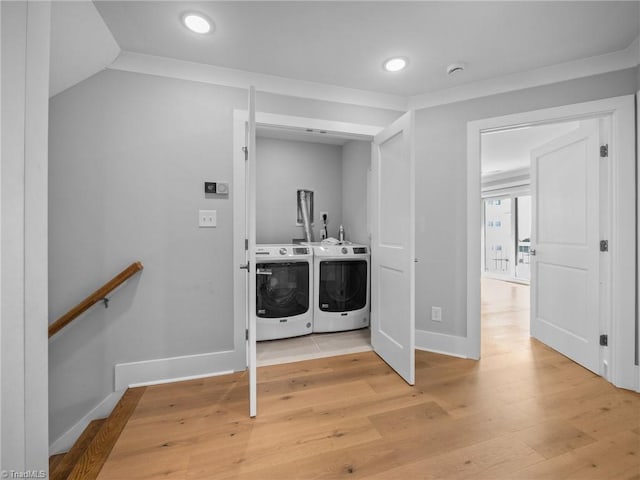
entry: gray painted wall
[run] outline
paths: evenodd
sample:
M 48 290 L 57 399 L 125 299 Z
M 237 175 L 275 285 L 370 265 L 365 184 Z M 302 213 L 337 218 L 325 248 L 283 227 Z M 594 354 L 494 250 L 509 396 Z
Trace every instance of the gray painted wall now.
M 421 110 L 416 113 L 416 255 L 421 260 L 416 266 L 416 328 L 466 337 L 466 162 L 466 134 L 467 122 L 474 120 L 635 93 L 637 86 L 637 68 L 558 83 Z M 439 323 L 430 321 L 431 306 L 441 306 L 443 322 Z
M 369 245 L 368 228 L 368 188 L 369 168 L 371 161 L 371 143 L 362 141 L 349 141 L 342 148 L 342 220 L 345 230 L 345 238 L 355 243 Z
M 342 220 L 342 146 L 268 138 L 258 138 L 256 145 L 257 178 L 256 213 L 256 231 L 257 243 L 291 243 L 293 238 L 304 238 L 304 227 L 296 225 L 297 210 L 296 195 L 298 188 L 314 191 L 314 208 L 313 217 L 315 222 L 312 228 L 315 241 L 321 241 L 320 232 L 322 224 L 321 211 L 329 212 L 328 235 L 337 237 L 337 230 Z
M 308 117 L 377 126 L 384 126 L 388 125 L 404 113 L 392 110 L 378 109 L 342 103 L 323 101 L 261 92 L 257 92 L 257 111 L 262 112 L 285 114 L 295 116 Z
M 328 223 L 327 228 L 329 236 L 337 238 L 340 224 L 344 225 L 347 240 L 368 244 L 367 217 L 367 180 L 371 154 L 371 143 L 361 141 L 350 141 L 342 146 L 258 137 L 257 142 L 257 236 L 258 243 L 289 243 L 294 238 L 304 238 L 303 228 L 296 225 L 296 191 L 303 188 L 314 191 L 314 239 L 319 242 L 322 223 L 320 212 L 328 212 Z
M 197 83 L 189 84 L 145 76 L 105 71 L 53 98 L 50 117 L 49 236 L 50 268 L 50 315 L 52 321 L 133 261 L 142 260 L 145 270 L 112 295 L 108 310 L 98 305 L 50 342 L 50 439 L 55 439 L 113 390 L 113 367 L 115 363 L 232 349 L 232 282 L 225 276 L 231 274 L 231 234 L 233 218 L 231 198 L 207 199 L 202 191 L 204 180 L 229 181 L 232 176 L 231 111 L 246 102 L 243 90 L 218 89 Z M 199 229 L 197 222 L 199 209 L 217 209 L 218 229 Z
M 234 184 L 229 198 L 204 198 L 203 181 L 232 181 L 233 109 L 247 109 L 247 92 L 243 90 L 125 72 L 106 70 L 50 99 L 49 248 L 50 321 L 54 320 L 130 263 L 140 259 L 145 265 L 144 271 L 112 295 L 108 310 L 98 305 L 50 341 L 50 440 L 56 439 L 113 391 L 113 365 L 119 363 L 226 350 L 233 348 L 232 235 Z M 256 97 L 259 111 L 385 126 L 400 115 L 396 112 L 261 93 Z M 217 210 L 218 228 L 198 229 L 197 211 L 204 208 Z

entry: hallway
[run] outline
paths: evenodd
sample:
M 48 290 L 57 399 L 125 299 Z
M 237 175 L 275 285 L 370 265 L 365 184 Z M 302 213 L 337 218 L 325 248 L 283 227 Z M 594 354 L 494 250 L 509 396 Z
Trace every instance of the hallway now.
M 410 387 L 372 352 L 361 353 L 258 368 L 259 398 L 257 419 L 248 418 L 247 382 L 245 372 L 147 388 L 98 478 L 102 480 L 235 478 L 268 479 L 346 478 L 387 479 L 534 479 L 637 479 L 640 466 L 640 395 L 614 387 L 563 356 L 528 337 L 528 287 L 509 283 L 485 281 L 483 309 L 483 358 L 479 362 L 420 351 L 416 352 L 416 387 Z
M 482 358 L 510 353 L 521 349 L 530 350 L 529 325 L 529 306 L 530 300 L 529 295 L 530 289 L 528 285 L 487 278 L 483 278 L 481 286 L 481 300 Z

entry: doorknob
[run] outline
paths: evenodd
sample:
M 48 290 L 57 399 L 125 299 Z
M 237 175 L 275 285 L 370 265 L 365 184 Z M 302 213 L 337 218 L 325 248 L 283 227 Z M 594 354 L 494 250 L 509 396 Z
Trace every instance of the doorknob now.
M 534 249 L 530 249 L 529 252 L 531 256 L 536 256 L 536 250 Z
M 249 269 L 249 265 L 248 263 L 246 264 L 241 264 L 239 267 L 240 269 L 244 269 L 248 271 Z

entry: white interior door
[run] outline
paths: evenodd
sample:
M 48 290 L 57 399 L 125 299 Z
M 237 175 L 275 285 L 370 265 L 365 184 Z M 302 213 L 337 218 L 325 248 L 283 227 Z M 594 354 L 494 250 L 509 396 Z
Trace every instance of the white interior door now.
M 248 281 L 247 316 L 247 359 L 249 375 L 249 412 L 251 417 L 255 417 L 257 413 L 257 380 L 256 357 L 256 246 L 256 140 L 255 89 L 252 85 L 249 89 L 249 100 L 248 117 L 246 131 L 246 145 L 247 149 L 246 162 L 246 197 L 247 240 L 245 244 L 247 248 Z
M 414 161 L 413 146 L 414 112 L 408 112 L 374 137 L 372 153 L 371 200 L 372 253 L 371 258 L 371 341 L 374 351 L 412 386 L 415 382 L 415 240 Z
M 596 119 L 583 122 L 580 128 L 531 152 L 532 229 L 531 246 L 531 335 L 590 370 L 598 373 L 599 343 L 599 202 L 599 129 Z

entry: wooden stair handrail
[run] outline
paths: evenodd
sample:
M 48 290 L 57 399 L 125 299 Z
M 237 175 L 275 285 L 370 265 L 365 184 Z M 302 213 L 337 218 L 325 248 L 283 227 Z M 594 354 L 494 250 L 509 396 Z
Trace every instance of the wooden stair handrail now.
M 80 315 L 90 308 L 96 303 L 106 298 L 108 294 L 135 274 L 144 268 L 142 263 L 138 261 L 128 266 L 128 267 L 87 297 L 81 302 L 48 326 L 48 336 L 50 338 Z

